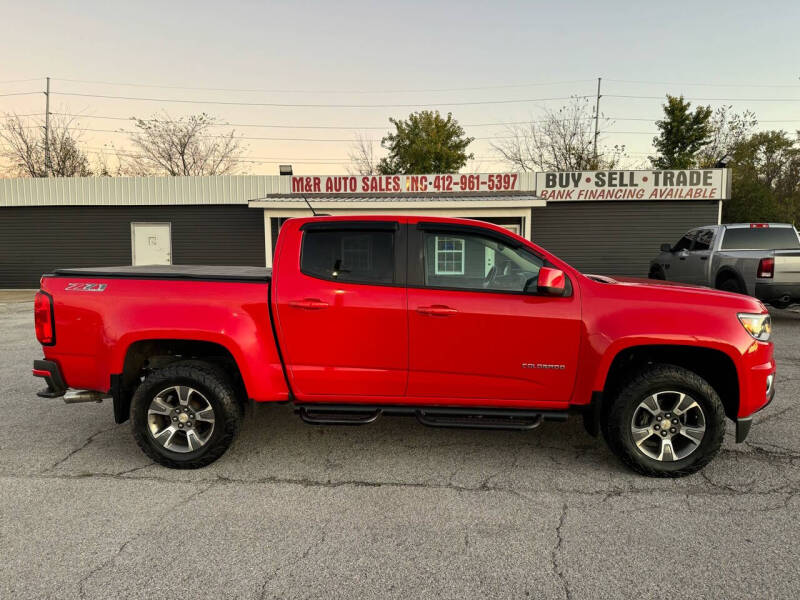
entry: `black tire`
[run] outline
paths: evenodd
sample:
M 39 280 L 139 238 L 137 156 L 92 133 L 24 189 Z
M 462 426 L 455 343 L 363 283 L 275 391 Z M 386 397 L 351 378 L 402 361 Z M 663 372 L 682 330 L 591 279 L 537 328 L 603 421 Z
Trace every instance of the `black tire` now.
M 215 461 L 225 453 L 237 435 L 241 424 L 241 410 L 234 388 L 223 369 L 210 363 L 192 360 L 174 363 L 149 375 L 138 387 L 131 401 L 131 425 L 134 438 L 144 453 L 157 463 L 167 467 L 181 469 L 194 469 L 203 467 Z M 178 452 L 167 449 L 155 440 L 149 426 L 148 411 L 152 400 L 165 389 L 175 385 L 184 385 L 195 389 L 205 397 L 214 412 L 214 426 L 208 439 L 200 448 L 190 451 Z
M 717 288 L 719 290 L 737 293 L 743 294 L 744 292 L 741 287 L 739 283 L 735 278 L 730 277 L 725 279 L 718 283 Z
M 667 280 L 663 270 L 659 266 L 651 270 L 648 275 L 649 279 L 658 280 Z
M 791 305 L 791 301 L 774 300 L 769 302 L 770 305 L 774 307 L 779 309 L 783 309 L 787 308 Z
M 617 392 L 610 395 L 608 408 L 601 423 L 604 437 L 611 450 L 629 467 L 641 474 L 654 477 L 681 477 L 697 472 L 712 460 L 719 450 L 723 440 L 725 429 L 725 411 L 718 394 L 705 380 L 695 373 L 679 366 L 662 364 L 648 366 L 621 384 Z M 705 417 L 705 433 L 694 451 L 681 459 L 672 461 L 660 461 L 645 454 L 634 442 L 631 427 L 635 412 L 640 403 L 650 395 L 667 391 L 675 391 L 687 394 L 697 402 Z

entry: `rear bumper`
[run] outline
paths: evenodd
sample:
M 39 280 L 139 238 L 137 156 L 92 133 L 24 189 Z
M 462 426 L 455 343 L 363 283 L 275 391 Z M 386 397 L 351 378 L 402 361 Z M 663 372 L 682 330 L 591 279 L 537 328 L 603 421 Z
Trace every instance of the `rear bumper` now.
M 44 378 L 47 384 L 47 388 L 39 391 L 36 395 L 46 398 L 53 398 L 62 397 L 66 393 L 67 389 L 58 364 L 53 361 L 45 360 L 35 360 L 33 364 L 33 376 Z
M 766 282 L 755 283 L 755 297 L 764 302 L 769 302 L 777 300 L 800 301 L 800 284 L 794 283 Z

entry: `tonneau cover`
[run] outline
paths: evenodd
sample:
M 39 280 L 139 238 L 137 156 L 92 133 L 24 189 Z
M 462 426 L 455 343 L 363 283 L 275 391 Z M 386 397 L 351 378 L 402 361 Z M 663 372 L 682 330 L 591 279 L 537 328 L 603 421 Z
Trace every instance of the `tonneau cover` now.
M 176 279 L 263 282 L 269 282 L 272 274 L 272 268 L 239 266 L 185 265 L 151 265 L 144 266 L 91 267 L 87 268 L 59 268 L 54 270 L 54 275 L 65 276 L 110 278 Z

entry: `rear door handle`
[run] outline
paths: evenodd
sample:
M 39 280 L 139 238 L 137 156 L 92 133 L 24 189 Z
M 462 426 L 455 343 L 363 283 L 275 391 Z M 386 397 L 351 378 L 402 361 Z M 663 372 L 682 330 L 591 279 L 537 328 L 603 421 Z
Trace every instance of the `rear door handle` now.
M 458 311 L 455 309 L 447 306 L 441 305 L 435 305 L 431 306 L 423 306 L 417 308 L 417 312 L 425 315 L 438 316 L 448 316 L 456 314 Z
M 323 309 L 328 307 L 330 305 L 328 303 L 315 298 L 306 298 L 302 300 L 289 301 L 288 304 L 290 307 L 303 309 L 308 310 L 318 310 Z
M 700 260 L 708 260 L 709 257 L 707 256 L 700 256 Z

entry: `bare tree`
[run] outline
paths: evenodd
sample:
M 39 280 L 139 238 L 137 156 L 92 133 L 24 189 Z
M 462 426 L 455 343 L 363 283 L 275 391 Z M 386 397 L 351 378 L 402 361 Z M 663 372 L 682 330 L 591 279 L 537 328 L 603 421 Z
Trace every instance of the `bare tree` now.
M 73 119 L 60 115 L 51 114 L 49 129 L 49 142 L 50 164 L 49 174 L 45 161 L 45 129 L 43 120 L 24 121 L 22 117 L 15 114 L 6 114 L 0 124 L 0 155 L 7 163 L 9 172 L 12 176 L 23 177 L 45 177 L 49 175 L 58 177 L 89 176 L 93 174 L 87 155 L 79 146 L 80 136 Z
M 127 154 L 118 153 L 125 172 L 136 175 L 165 174 L 173 176 L 196 175 L 223 175 L 237 172 L 241 164 L 244 150 L 233 129 L 221 135 L 211 133 L 217 122 L 216 118 L 203 113 L 185 118 L 173 119 L 165 112 L 162 117 L 155 116 L 149 120 L 133 118 L 136 131 L 131 134 L 131 142 L 135 152 Z
M 697 156 L 697 165 L 702 168 L 708 168 L 712 167 L 725 157 L 733 154 L 735 149 L 750 137 L 758 123 L 755 113 L 749 110 L 739 113 L 732 112 L 732 105 L 718 107 L 711 116 L 712 137 L 710 143 L 701 149 Z
M 374 150 L 374 142 L 362 134 L 358 133 L 349 153 L 351 165 L 347 168 L 349 174 L 356 175 L 374 175 L 378 173 L 377 161 Z
M 514 169 L 525 171 L 573 171 L 615 168 L 625 154 L 625 145 L 599 148 L 596 161 L 594 155 L 594 117 L 588 99 L 574 98 L 571 102 L 556 111 L 545 109 L 540 118 L 523 126 L 517 125 L 508 127 L 508 137 L 492 144 L 500 159 Z M 600 117 L 604 127 L 610 124 L 610 119 Z

